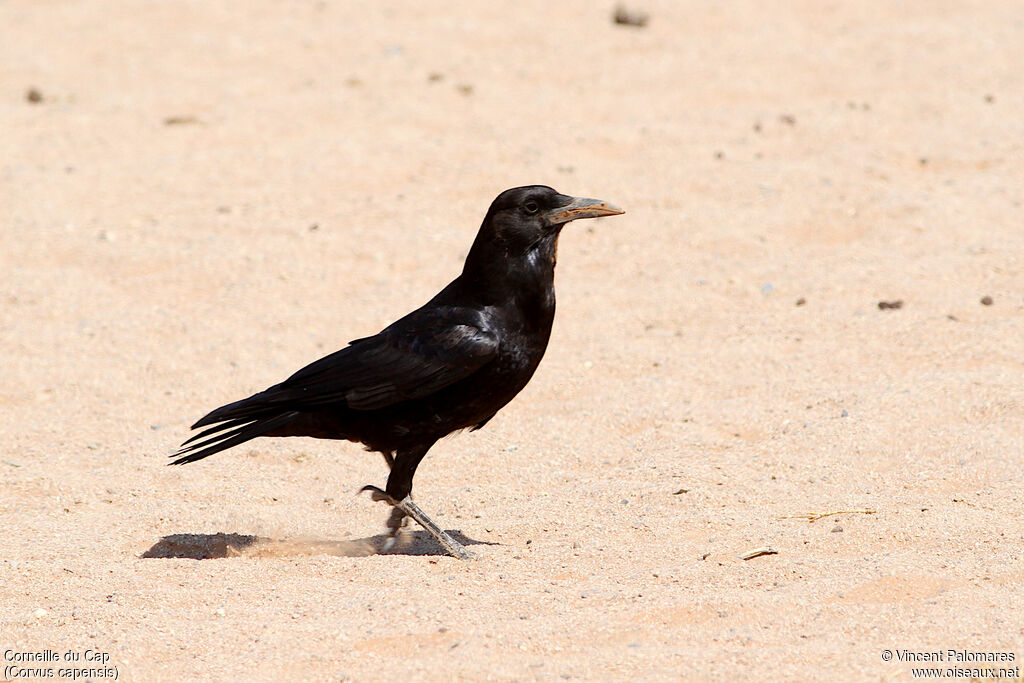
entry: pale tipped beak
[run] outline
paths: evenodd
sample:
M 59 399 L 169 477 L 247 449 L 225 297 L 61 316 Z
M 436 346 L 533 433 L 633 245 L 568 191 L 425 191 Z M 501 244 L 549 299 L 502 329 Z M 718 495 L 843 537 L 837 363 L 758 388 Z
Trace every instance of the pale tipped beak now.
M 546 222 L 550 225 L 562 224 L 579 219 L 625 214 L 623 210 L 613 205 L 598 199 L 575 197 L 569 204 L 547 212 L 544 217 Z

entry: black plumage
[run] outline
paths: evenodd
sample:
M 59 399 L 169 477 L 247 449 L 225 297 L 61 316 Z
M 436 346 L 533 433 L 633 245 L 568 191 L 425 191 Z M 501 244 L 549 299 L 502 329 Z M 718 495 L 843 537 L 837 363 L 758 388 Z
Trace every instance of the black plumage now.
M 208 427 L 184 443 L 172 464 L 190 463 L 260 436 L 304 436 L 355 441 L 383 454 L 391 469 L 385 490 L 367 486 L 377 500 L 384 500 L 395 506 L 389 522 L 392 540 L 408 514 L 417 520 L 454 556 L 467 557 L 465 549 L 430 521 L 411 501 L 412 479 L 421 460 L 437 440 L 459 429 L 482 427 L 528 383 L 544 354 L 551 331 L 555 307 L 553 282 L 558 238 L 562 227 L 571 220 L 624 213 L 603 201 L 565 196 L 546 186 L 527 186 L 504 191 L 492 202 L 466 260 L 462 273 L 427 303 L 374 335 L 350 342 L 348 346 L 306 366 L 281 383 L 245 399 L 217 408 L 194 424 L 193 429 Z

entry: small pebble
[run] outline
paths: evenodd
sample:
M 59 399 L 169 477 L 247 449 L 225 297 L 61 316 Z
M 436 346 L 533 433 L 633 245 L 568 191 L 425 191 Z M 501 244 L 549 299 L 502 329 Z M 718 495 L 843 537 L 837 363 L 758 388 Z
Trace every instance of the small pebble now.
M 180 116 L 174 116 L 166 117 L 163 122 L 166 126 L 198 124 L 199 122 L 196 116 L 189 115 L 182 115 Z
M 33 613 L 35 618 L 41 618 L 47 616 L 48 612 L 47 610 L 42 608 L 38 608 Z
M 647 13 L 631 10 L 622 5 L 618 5 L 615 9 L 613 16 L 614 23 L 621 25 L 631 26 L 639 28 L 645 27 L 649 20 L 649 16 Z
M 795 305 L 795 306 L 799 307 L 800 306 L 804 306 L 806 303 L 806 299 L 803 297 L 801 297 L 796 300 Z
M 837 524 L 832 528 L 831 533 L 838 533 L 843 532 L 843 528 L 838 524 Z
M 902 308 L 904 303 L 903 300 L 896 300 L 892 301 L 879 301 L 877 305 L 880 310 L 897 310 Z
M 217 608 L 219 609 L 215 610 L 215 615 L 219 617 L 221 617 L 225 616 L 226 612 L 227 611 L 223 608 Z
M 41 92 L 37 89 L 33 87 L 27 90 L 25 96 L 26 101 L 32 104 L 37 104 L 43 102 L 43 96 Z
M 981 298 L 980 301 L 981 304 L 987 306 L 991 306 L 993 303 L 993 298 L 990 296 L 986 295 Z

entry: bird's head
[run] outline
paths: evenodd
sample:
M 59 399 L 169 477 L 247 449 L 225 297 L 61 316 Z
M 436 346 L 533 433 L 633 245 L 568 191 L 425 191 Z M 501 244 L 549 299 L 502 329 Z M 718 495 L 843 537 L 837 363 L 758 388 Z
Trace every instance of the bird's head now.
M 565 225 L 573 220 L 623 214 L 622 210 L 601 200 L 563 195 L 548 186 L 534 185 L 505 190 L 492 202 L 466 260 L 460 281 L 470 287 L 481 300 L 498 301 L 530 292 L 553 313 L 553 279 L 556 260 L 558 236 Z
M 564 195 L 547 186 L 535 185 L 514 188 L 504 191 L 493 201 L 481 227 L 481 236 L 504 247 L 505 253 L 510 256 L 523 254 L 543 244 L 555 241 L 562 227 L 573 220 L 622 214 L 622 210 L 601 200 Z

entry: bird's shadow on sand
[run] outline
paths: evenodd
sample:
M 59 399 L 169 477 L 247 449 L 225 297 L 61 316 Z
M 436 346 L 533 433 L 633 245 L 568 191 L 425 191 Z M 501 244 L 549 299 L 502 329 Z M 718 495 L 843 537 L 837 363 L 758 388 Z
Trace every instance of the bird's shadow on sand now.
M 218 559 L 232 557 L 278 557 L 324 555 L 351 557 L 364 557 L 380 554 L 418 556 L 447 556 L 446 552 L 426 531 L 404 532 L 393 547 L 384 553 L 383 548 L 388 537 L 383 535 L 351 540 L 300 539 L 282 540 L 231 533 L 201 534 L 176 534 L 165 536 L 142 554 L 141 558 L 161 558 Z M 481 545 L 501 545 L 491 542 L 474 540 L 457 531 L 450 531 L 450 535 L 464 546 Z

